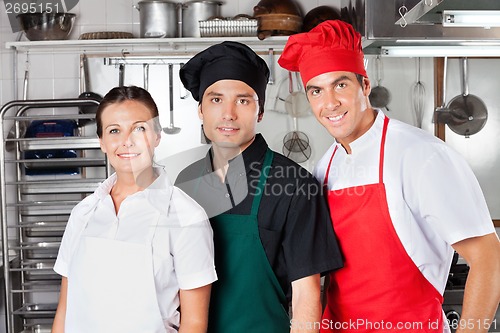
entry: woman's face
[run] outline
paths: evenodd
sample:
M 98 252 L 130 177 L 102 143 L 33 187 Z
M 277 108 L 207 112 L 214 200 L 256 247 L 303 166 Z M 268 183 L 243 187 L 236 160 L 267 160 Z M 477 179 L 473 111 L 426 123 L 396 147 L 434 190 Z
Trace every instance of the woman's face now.
M 138 174 L 148 168 L 152 167 L 154 149 L 158 146 L 161 137 L 160 133 L 155 132 L 151 111 L 140 102 L 132 100 L 125 100 L 127 101 L 109 105 L 103 110 L 101 118 L 102 128 L 103 129 L 100 141 L 101 150 L 106 153 L 109 161 L 117 173 L 131 173 Z

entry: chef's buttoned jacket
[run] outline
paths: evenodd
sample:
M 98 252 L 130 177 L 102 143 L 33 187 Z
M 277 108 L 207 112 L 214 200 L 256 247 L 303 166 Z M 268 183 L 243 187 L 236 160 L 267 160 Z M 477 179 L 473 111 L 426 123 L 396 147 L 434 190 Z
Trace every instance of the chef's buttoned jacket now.
M 326 201 L 322 193 L 322 187 L 307 170 L 275 151 L 258 213 L 258 224 L 260 238 L 270 264 L 287 297 L 291 299 L 291 282 L 304 277 L 328 272 L 342 267 L 342 258 L 335 237 Z M 254 141 L 239 155 L 230 161 L 224 182 L 213 172 L 212 149 L 207 153 L 206 157 L 190 165 L 180 173 L 176 180 L 176 184 L 201 205 L 206 211 L 209 218 L 223 213 L 245 215 L 250 214 L 253 199 L 256 192 L 264 158 L 268 146 L 262 135 L 257 134 Z
M 62 240 L 54 270 L 62 276 L 67 276 L 70 263 L 81 236 L 105 238 L 134 243 L 145 243 L 148 236 L 149 227 L 159 219 L 158 224 L 153 240 L 153 265 L 157 295 L 161 314 L 167 326 L 179 326 L 179 289 L 194 289 L 211 283 L 217 280 L 214 263 L 213 233 L 204 210 L 193 200 L 182 191 L 171 184 L 165 172 L 161 168 L 156 168 L 159 177 L 146 189 L 129 196 L 123 201 L 117 215 L 110 193 L 116 181 L 116 173 L 99 185 L 96 191 L 74 207 L 71 214 Z M 84 229 L 86 219 L 90 219 L 86 228 Z

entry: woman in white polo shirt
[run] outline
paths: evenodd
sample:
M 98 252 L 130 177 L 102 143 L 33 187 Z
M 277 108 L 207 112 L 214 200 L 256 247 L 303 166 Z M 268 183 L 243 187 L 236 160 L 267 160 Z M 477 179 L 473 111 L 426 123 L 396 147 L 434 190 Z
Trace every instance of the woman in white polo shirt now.
M 115 170 L 114 174 L 101 184 L 94 193 L 75 206 L 68 222 L 54 269 L 62 278 L 60 298 L 53 326 L 53 333 L 98 332 L 162 333 L 167 332 L 206 332 L 211 283 L 217 279 L 214 267 L 212 231 L 203 209 L 183 192 L 171 184 L 164 170 L 153 166 L 153 154 L 160 141 L 161 131 L 156 104 L 148 92 L 140 87 L 115 87 L 103 99 L 96 113 L 97 132 L 102 150 Z

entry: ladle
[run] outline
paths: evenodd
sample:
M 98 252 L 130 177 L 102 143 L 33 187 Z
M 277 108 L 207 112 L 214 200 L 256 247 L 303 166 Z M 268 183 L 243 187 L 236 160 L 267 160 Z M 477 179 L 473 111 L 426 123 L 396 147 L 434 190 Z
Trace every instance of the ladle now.
M 173 86 L 173 64 L 169 63 L 168 65 L 168 69 L 169 73 L 168 72 L 169 84 L 169 95 L 170 117 L 170 123 L 168 127 L 163 127 L 163 132 L 167 134 L 176 134 L 180 132 L 181 128 L 177 127 L 175 127 L 174 122 L 174 107 Z
M 391 99 L 390 91 L 385 87 L 381 85 L 382 77 L 382 63 L 380 57 L 381 56 L 377 56 L 375 63 L 376 66 L 377 84 L 371 91 L 369 98 L 370 102 L 373 107 L 380 108 L 384 108 L 389 111 L 388 105 Z

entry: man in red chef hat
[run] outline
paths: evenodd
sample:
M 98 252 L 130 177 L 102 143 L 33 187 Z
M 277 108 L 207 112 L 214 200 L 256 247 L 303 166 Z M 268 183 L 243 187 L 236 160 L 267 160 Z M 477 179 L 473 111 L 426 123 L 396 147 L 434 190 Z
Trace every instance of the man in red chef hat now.
M 449 332 L 442 308 L 443 295 L 454 250 L 466 260 L 470 268 L 465 289 L 462 315 L 457 332 L 487 332 L 500 300 L 500 244 L 478 182 L 465 160 L 443 142 L 422 130 L 389 118 L 380 110 L 372 108 L 369 101 L 371 86 L 364 67 L 361 38 L 351 25 L 339 20 L 323 22 L 309 32 L 291 36 L 278 62 L 285 69 L 300 72 L 311 108 L 317 119 L 335 139 L 333 144 L 316 166 L 315 176 L 327 186 L 332 222 L 345 258 L 345 267 L 330 274 L 330 284 L 327 290 L 327 304 L 321 324 L 322 332 Z

